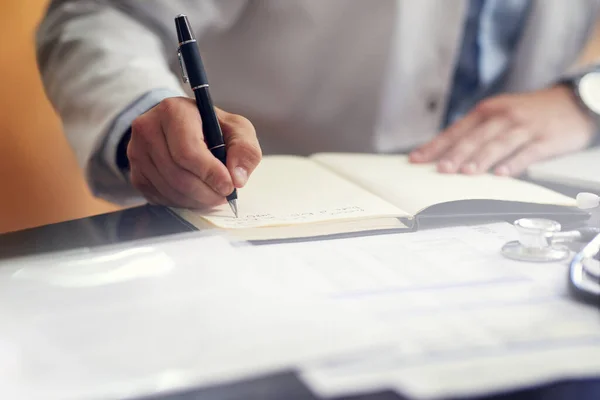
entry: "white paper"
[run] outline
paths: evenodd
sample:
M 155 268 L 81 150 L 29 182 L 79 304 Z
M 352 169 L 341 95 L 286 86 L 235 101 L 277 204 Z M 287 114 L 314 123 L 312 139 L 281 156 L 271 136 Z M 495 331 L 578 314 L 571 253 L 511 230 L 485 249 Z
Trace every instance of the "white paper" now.
M 495 200 L 576 206 L 576 200 L 547 188 L 510 177 L 503 177 L 491 174 L 472 175 L 439 173 L 435 163 L 421 164 L 412 164 L 405 155 L 322 153 L 311 156 L 311 158 L 352 180 L 372 193 L 401 208 L 411 215 L 415 215 L 424 209 L 432 205 L 461 200 Z
M 125 398 L 179 389 L 183 387 L 227 382 L 293 367 L 301 363 L 380 343 L 375 323 L 353 309 L 281 287 L 248 256 L 244 256 L 220 237 L 207 238 L 187 238 L 128 247 L 5 262 L 0 267 L 0 399 L 51 400 Z
M 567 264 L 520 263 L 503 258 L 499 250 L 506 241 L 517 239 L 511 224 L 493 224 L 484 226 L 464 227 L 383 236 L 269 246 L 248 250 L 288 260 L 280 263 L 278 274 L 282 286 L 304 287 L 308 293 L 318 293 L 325 298 L 367 311 L 386 326 L 396 343 L 393 350 L 359 352 L 323 363 L 305 364 L 303 379 L 321 396 L 338 396 L 370 390 L 393 388 L 417 398 L 435 398 L 494 391 L 541 383 L 549 379 L 600 374 L 600 317 L 597 309 L 577 303 L 567 296 Z
M 239 203 L 239 218 L 234 217 L 227 203 L 205 213 L 182 209 L 175 209 L 184 219 L 197 224 L 201 220 L 205 220 L 218 227 L 229 229 L 237 229 L 296 225 L 353 220 L 369 220 L 374 218 L 408 216 L 405 212 L 349 181 L 342 179 L 337 175 L 306 158 L 291 156 L 269 156 L 264 158 L 245 187 L 239 190 L 239 197 L 245 199 Z

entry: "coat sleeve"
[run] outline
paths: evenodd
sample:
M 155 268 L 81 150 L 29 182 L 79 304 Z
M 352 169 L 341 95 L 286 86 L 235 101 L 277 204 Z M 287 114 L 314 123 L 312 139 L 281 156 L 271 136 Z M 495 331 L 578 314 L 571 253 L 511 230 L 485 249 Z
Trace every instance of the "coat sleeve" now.
M 174 16 L 192 5 L 186 1 L 80 0 L 54 0 L 49 5 L 37 31 L 36 39 L 37 61 L 46 94 L 61 120 L 66 137 L 76 155 L 79 165 L 84 169 L 87 182 L 94 195 L 119 204 L 137 203 L 142 200 L 129 184 L 127 175 L 117 165 L 117 147 L 133 120 L 166 97 L 186 96 L 180 77 L 171 68 L 176 55 L 176 36 L 174 30 Z M 213 1 L 200 0 L 195 2 L 194 22 L 201 33 L 203 27 L 219 22 L 219 10 Z

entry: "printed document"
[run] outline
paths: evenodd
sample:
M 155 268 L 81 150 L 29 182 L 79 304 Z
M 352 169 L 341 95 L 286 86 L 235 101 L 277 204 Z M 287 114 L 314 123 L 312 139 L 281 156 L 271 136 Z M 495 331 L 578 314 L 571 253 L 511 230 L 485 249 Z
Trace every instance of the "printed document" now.
M 269 275 L 269 268 L 263 269 L 236 251 L 225 239 L 217 237 L 188 237 L 184 235 L 171 240 L 106 249 L 44 256 L 0 263 L 0 399 L 50 400 L 127 398 L 173 391 L 188 387 L 220 384 L 293 368 L 298 364 L 379 344 L 381 340 L 377 333 L 377 322 L 344 305 L 325 302 L 322 298 L 280 287 Z
M 340 396 L 357 392 L 390 388 L 416 398 L 432 398 L 483 393 L 540 384 L 552 379 L 600 375 L 600 314 L 598 309 L 575 302 L 567 293 L 567 263 L 544 264 L 522 263 L 503 258 L 499 250 L 506 241 L 516 239 L 514 228 L 508 223 L 463 227 L 391 235 L 257 247 L 246 250 L 260 253 L 262 258 L 280 259 L 270 274 L 279 276 L 280 286 L 304 287 L 307 292 L 316 293 L 337 304 L 341 303 L 366 311 L 386 326 L 394 342 L 393 349 L 383 348 L 379 351 L 358 351 L 347 356 L 322 362 L 304 364 L 303 380 L 322 396 Z

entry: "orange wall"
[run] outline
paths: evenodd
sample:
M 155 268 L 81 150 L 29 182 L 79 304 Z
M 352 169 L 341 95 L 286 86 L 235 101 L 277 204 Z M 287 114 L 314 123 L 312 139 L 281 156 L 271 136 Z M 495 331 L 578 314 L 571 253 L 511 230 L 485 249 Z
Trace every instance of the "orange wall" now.
M 0 232 L 4 232 L 82 217 L 114 210 L 115 206 L 93 198 L 86 186 L 74 156 L 62 134 L 60 124 L 43 92 L 36 67 L 34 51 L 34 30 L 47 1 L 39 0 L 5 0 L 0 2 Z

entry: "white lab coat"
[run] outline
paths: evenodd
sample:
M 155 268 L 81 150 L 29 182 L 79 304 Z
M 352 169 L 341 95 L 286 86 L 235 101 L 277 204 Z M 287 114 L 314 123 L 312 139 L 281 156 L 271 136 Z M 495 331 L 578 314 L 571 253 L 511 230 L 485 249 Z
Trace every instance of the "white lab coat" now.
M 319 151 L 385 151 L 406 150 L 430 140 L 437 134 L 442 119 L 460 44 L 468 0 L 103 0 L 53 1 L 39 29 L 37 39 L 39 65 L 47 94 L 62 119 L 67 137 L 96 195 L 118 202 L 129 200 L 134 194 L 114 165 L 114 149 L 121 132 L 114 132 L 114 118 L 146 92 L 161 88 L 173 95 L 190 95 L 187 86 L 182 83 L 176 55 L 177 41 L 173 18 L 180 13 L 187 14 L 195 30 L 207 70 L 214 102 L 220 108 L 247 116 L 255 125 L 264 152 L 306 154 Z M 534 90 L 548 85 L 573 68 L 594 27 L 600 0 L 533 0 L 533 9 L 518 49 L 516 59 L 503 89 L 507 91 Z

